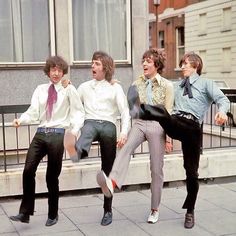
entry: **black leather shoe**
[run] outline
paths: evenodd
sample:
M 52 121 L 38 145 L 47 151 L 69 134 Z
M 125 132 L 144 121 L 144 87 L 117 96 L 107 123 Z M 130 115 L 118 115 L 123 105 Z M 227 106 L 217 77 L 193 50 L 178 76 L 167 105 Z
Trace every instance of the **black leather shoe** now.
M 188 229 L 189 229 L 193 228 L 194 224 L 194 214 L 192 213 L 187 213 L 185 214 L 185 218 L 184 227 Z
M 52 219 L 48 218 L 46 222 L 45 226 L 51 226 L 57 223 L 58 221 L 58 216 L 55 217 L 57 218 Z
M 160 121 L 169 117 L 170 116 L 168 112 L 165 108 L 164 105 L 159 104 L 154 106 L 152 105 L 145 104 L 141 104 L 140 107 L 140 111 L 141 109 L 143 116 L 142 114 L 141 119 L 147 120 L 151 120 Z
M 101 225 L 105 226 L 111 224 L 112 222 L 112 212 L 105 212 L 102 219 L 101 224 Z
M 30 216 L 28 214 L 20 213 L 18 215 L 14 216 L 10 216 L 10 218 L 12 221 L 16 221 L 24 223 L 29 223 L 30 219 Z
M 130 86 L 128 90 L 127 97 L 129 108 L 130 116 L 135 119 L 136 118 L 140 118 L 140 100 L 137 88 L 135 85 L 131 85 L 133 86 Z

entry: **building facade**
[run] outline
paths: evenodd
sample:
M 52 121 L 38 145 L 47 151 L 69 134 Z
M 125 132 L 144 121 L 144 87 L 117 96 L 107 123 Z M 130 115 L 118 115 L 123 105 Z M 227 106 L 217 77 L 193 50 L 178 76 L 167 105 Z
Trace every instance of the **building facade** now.
M 232 88 L 236 88 L 236 0 L 208 0 L 186 7 L 185 15 L 185 50 L 190 51 L 195 51 L 199 53 L 203 60 L 204 65 L 203 72 L 204 77 L 206 77 L 215 80 L 219 83 L 219 86 L 226 86 Z
M 150 47 L 157 47 L 165 49 L 168 61 L 163 76 L 169 79 L 177 79 L 182 76 L 178 65 L 180 57 L 187 51 L 193 50 L 200 54 L 204 62 L 203 75 L 211 79 L 219 81 L 220 85 L 236 88 L 236 0 L 185 0 L 181 1 L 163 0 L 156 1 L 152 0 L 147 1 L 139 0 L 93 0 L 89 1 L 83 0 L 21 0 L 17 1 L 7 0 L 0 2 L 0 83 L 1 90 L 0 97 L 0 105 L 19 104 L 28 104 L 34 90 L 38 84 L 47 83 L 47 77 L 43 73 L 42 69 L 47 57 L 55 54 L 63 56 L 70 65 L 68 76 L 76 87 L 83 82 L 91 78 L 90 67 L 90 62 L 93 52 L 97 50 L 103 50 L 109 53 L 115 59 L 116 67 L 115 78 L 119 80 L 126 91 L 135 78 L 142 72 L 141 59 L 143 52 Z
M 28 104 L 34 90 L 38 84 L 46 83 L 48 79 L 43 73 L 42 69 L 46 59 L 50 55 L 58 55 L 63 56 L 70 66 L 68 76 L 76 87 L 84 81 L 91 79 L 90 65 L 93 52 L 99 50 L 107 51 L 115 60 L 116 66 L 115 78 L 119 80 L 126 91 L 134 79 L 142 72 L 141 61 L 142 54 L 148 47 L 148 2 L 141 0 L 93 0 L 89 1 L 85 0 L 21 0 L 17 1 L 7 0 L 5 1 L 0 1 L 0 84 L 1 89 L 0 98 L 0 105 L 19 104 Z
M 149 38 L 149 47 L 157 46 L 166 50 L 168 61 L 164 76 L 170 79 L 177 79 L 181 77 L 180 70 L 178 64 L 180 59 L 184 52 L 189 51 L 194 51 L 200 54 L 204 63 L 203 76 L 217 81 L 220 86 L 236 88 L 236 33 L 236 0 L 191 0 L 177 1 L 165 0 L 155 1 L 161 3 L 158 5 L 154 5 L 154 0 L 149 0 L 149 27 L 150 31 Z

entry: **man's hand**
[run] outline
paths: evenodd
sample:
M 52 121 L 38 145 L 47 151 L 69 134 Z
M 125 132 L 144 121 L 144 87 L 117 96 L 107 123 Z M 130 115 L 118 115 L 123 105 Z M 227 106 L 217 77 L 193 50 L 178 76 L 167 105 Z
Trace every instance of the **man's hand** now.
M 217 125 L 222 125 L 226 122 L 228 118 L 226 114 L 223 112 L 218 112 L 215 116 L 215 121 Z
M 126 143 L 127 139 L 127 135 L 121 134 L 120 135 L 120 136 L 117 141 L 117 147 L 120 148 Z
M 62 85 L 65 89 L 70 83 L 71 85 L 71 81 L 68 79 L 63 79 L 61 82 Z
M 17 128 L 18 127 L 20 126 L 20 120 L 18 119 L 14 119 L 13 122 L 13 126 Z
M 110 82 L 111 85 L 114 85 L 116 83 L 120 83 L 120 81 L 116 79 L 114 79 L 112 78 Z
M 168 141 L 166 141 L 165 144 L 165 149 L 166 153 L 170 153 L 173 149 L 173 145 L 172 142 Z

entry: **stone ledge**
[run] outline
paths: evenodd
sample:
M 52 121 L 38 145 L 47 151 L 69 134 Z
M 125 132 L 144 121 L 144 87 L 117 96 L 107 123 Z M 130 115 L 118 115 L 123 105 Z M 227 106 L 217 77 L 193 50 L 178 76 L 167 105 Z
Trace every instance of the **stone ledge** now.
M 80 162 L 75 164 L 69 161 L 64 163 L 60 177 L 60 190 L 63 191 L 89 189 L 98 188 L 96 181 L 96 174 L 99 169 L 100 171 L 100 159 L 96 158 L 92 160 L 83 160 Z M 204 154 L 201 155 L 199 171 L 199 178 L 204 179 L 222 177 L 236 176 L 236 148 L 228 148 L 226 149 L 204 150 Z M 150 183 L 151 177 L 150 178 L 149 155 L 138 155 L 131 160 L 126 180 L 124 185 L 129 185 Z M 22 195 L 22 174 L 23 168 L 14 169 L 5 173 L 0 173 L 0 197 L 19 195 Z M 185 179 L 185 174 L 183 166 L 182 154 L 170 154 L 165 156 L 164 165 L 164 182 L 180 181 Z M 37 171 L 36 180 L 36 193 L 43 193 L 47 192 L 45 177 L 45 166 L 40 166 Z

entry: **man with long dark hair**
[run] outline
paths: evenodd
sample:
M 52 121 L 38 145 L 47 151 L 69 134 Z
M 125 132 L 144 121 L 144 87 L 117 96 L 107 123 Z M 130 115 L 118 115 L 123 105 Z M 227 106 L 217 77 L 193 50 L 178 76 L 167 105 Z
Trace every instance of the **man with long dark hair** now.
M 39 122 L 39 126 L 28 150 L 23 173 L 23 197 L 18 215 L 9 217 L 11 220 L 25 223 L 29 223 L 30 219 L 30 215 L 34 215 L 35 195 L 35 177 L 37 168 L 43 157 L 47 155 L 47 164 L 46 179 L 48 191 L 48 218 L 46 222 L 46 226 L 51 226 L 57 223 L 58 219 L 59 184 L 59 177 L 62 166 L 62 161 L 64 150 L 63 142 L 65 129 L 70 128 L 72 133 L 77 135 L 84 122 L 84 110 L 77 91 L 73 85 L 66 86 L 68 88 L 63 88 L 61 81 L 63 77 L 68 71 L 68 64 L 64 59 L 58 56 L 52 56 L 47 59 L 44 71 L 47 77 L 49 77 L 49 83 L 40 85 L 36 88 L 33 94 L 30 106 L 27 111 L 23 113 L 19 119 L 14 119 L 13 124 L 16 128 L 23 124 L 29 124 L 33 122 Z

